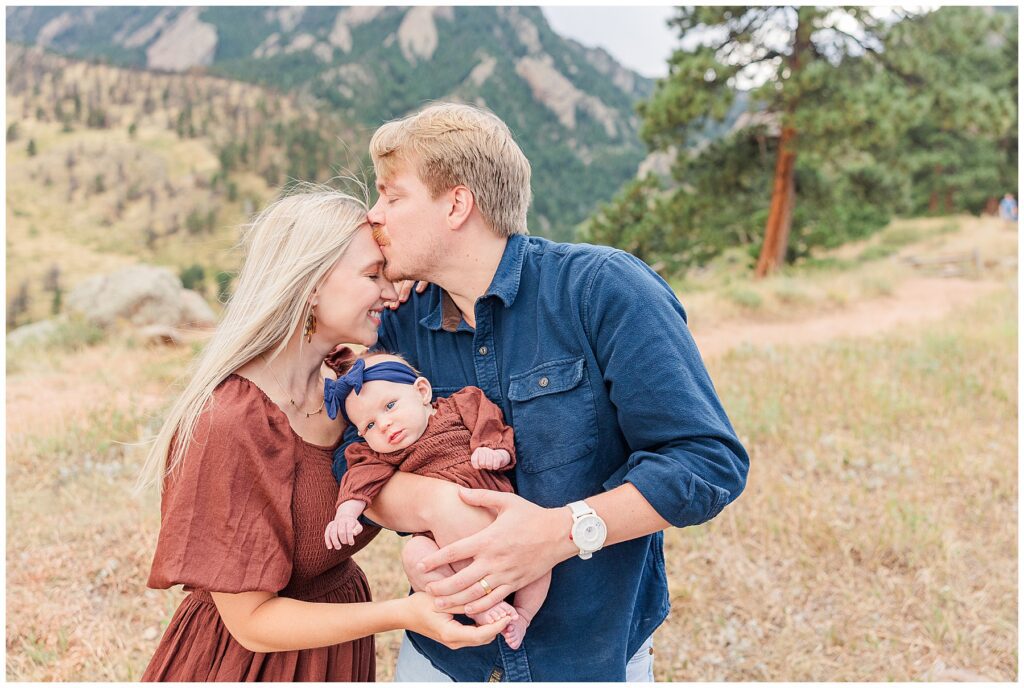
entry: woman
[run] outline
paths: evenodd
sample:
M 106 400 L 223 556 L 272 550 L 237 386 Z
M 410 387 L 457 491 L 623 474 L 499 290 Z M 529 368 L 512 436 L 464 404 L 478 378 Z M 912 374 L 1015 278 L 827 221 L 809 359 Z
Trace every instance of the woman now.
M 488 643 L 507 624 L 507 619 L 480 628 L 462 626 L 449 615 L 434 611 L 433 598 L 423 593 L 373 604 L 364 575 L 350 558 L 378 532 L 368 528 L 351 547 L 328 551 L 322 540 L 323 528 L 332 517 L 337 485 L 331 473 L 331 458 L 345 428 L 323 413 L 324 362 L 339 343 L 374 344 L 382 307 L 397 296 L 382 274 L 384 259 L 365 220 L 366 206 L 343 194 L 327 189 L 284 197 L 268 207 L 251 223 L 246 239 L 247 253 L 235 293 L 214 336 L 195 365 L 192 379 L 172 408 L 147 460 L 147 476 L 162 484 L 161 530 L 148 585 L 156 589 L 181 584 L 190 592 L 175 613 L 142 679 L 149 681 L 373 681 L 375 672 L 373 633 L 400 628 L 412 629 L 455 647 Z

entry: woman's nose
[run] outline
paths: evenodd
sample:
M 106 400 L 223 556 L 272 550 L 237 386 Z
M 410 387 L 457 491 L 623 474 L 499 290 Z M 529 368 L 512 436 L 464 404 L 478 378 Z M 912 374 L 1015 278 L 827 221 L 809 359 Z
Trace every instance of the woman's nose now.
M 394 301 L 398 299 L 398 294 L 391 282 L 386 279 L 382 279 L 381 282 L 382 285 L 381 290 L 381 298 L 385 301 Z

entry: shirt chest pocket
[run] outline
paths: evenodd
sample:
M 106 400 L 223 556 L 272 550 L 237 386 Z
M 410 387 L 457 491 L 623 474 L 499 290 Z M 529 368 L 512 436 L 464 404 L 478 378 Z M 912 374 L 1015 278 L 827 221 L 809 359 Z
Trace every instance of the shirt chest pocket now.
M 511 403 L 519 467 L 528 473 L 535 473 L 573 462 L 592 453 L 597 446 L 597 426 L 595 400 L 587 378 L 584 359 L 580 357 L 557 360 L 542 364 L 526 372 L 511 375 L 508 397 Z

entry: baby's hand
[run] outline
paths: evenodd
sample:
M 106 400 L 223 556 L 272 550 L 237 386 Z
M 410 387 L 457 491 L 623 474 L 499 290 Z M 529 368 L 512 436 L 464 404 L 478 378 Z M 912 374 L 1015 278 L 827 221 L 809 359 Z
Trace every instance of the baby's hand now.
M 356 518 L 341 515 L 337 517 L 329 523 L 325 531 L 324 537 L 326 545 L 328 549 L 341 549 L 343 544 L 351 546 L 354 545 L 355 537 L 364 529 Z
M 361 501 L 355 500 L 348 500 L 339 505 L 335 518 L 327 525 L 324 535 L 325 543 L 328 549 L 341 549 L 343 544 L 351 546 L 355 544 L 355 537 L 363 531 L 363 526 L 359 523 L 358 518 L 366 504 Z
M 509 452 L 503 449 L 493 449 L 485 447 L 480 447 L 475 450 L 471 456 L 471 465 L 478 470 L 498 470 L 505 467 L 510 463 L 511 459 Z

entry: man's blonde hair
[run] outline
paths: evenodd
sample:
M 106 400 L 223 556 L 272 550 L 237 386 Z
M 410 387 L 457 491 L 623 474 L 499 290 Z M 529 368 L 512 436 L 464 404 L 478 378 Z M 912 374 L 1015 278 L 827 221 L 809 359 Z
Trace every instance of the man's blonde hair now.
M 527 233 L 527 214 L 531 196 L 530 183 L 531 169 L 528 161 L 505 123 L 491 112 L 469 105 L 454 103 L 442 103 L 429 106 L 420 112 L 382 125 L 374 134 L 370 143 L 370 152 L 378 179 L 386 182 L 395 176 L 404 165 L 414 164 L 417 173 L 434 198 L 457 185 L 464 185 L 473 192 L 476 206 L 490 227 L 501 237 Z

